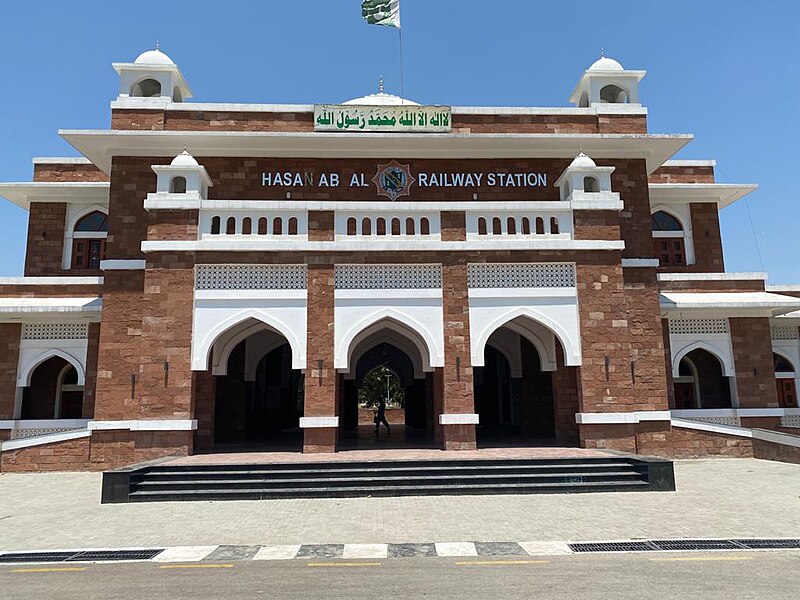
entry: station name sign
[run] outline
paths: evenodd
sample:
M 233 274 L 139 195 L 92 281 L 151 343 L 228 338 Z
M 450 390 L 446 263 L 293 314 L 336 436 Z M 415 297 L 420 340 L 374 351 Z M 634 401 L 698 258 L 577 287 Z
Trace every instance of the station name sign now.
M 379 132 L 402 133 L 440 133 L 452 131 L 451 107 L 447 106 L 394 105 L 388 106 L 343 105 L 314 105 L 314 130 L 322 132 Z

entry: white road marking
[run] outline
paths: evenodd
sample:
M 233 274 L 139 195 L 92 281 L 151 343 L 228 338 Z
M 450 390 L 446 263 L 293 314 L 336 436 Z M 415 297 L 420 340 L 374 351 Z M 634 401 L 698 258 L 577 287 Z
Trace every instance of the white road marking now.
M 168 548 L 153 559 L 156 562 L 188 562 L 199 561 L 211 554 L 218 546 L 178 546 Z
M 437 542 L 435 545 L 437 555 L 442 557 L 477 556 L 477 551 L 473 542 Z
M 253 560 L 285 560 L 294 559 L 300 549 L 300 545 L 276 545 L 272 546 L 262 546 L 253 558 Z
M 387 558 L 388 552 L 388 544 L 345 544 L 343 552 L 343 558 L 347 559 L 356 558 Z

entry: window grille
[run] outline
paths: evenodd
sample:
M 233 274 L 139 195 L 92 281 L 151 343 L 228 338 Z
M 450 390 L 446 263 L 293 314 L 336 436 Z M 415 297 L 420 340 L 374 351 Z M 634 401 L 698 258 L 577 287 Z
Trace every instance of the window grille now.
M 22 340 L 71 340 L 84 339 L 88 338 L 88 324 L 54 323 L 40 323 L 36 324 L 27 324 L 23 325 Z
M 243 290 L 266 289 L 307 289 L 307 272 L 306 265 L 239 265 L 209 264 L 196 266 L 196 278 L 195 289 L 200 290 Z
M 669 330 L 671 334 L 729 334 L 729 324 L 727 319 L 722 318 L 720 319 L 690 319 L 674 320 L 670 319 L 669 324 Z
M 335 289 L 440 289 L 442 284 L 441 264 L 393 264 L 379 265 L 341 264 L 335 266 Z
M 798 339 L 798 328 L 791 326 L 773 326 L 772 329 L 772 336 L 771 336 L 773 340 L 794 340 Z
M 560 288 L 576 286 L 575 264 L 571 263 L 495 263 L 493 264 L 470 264 L 468 268 L 468 284 L 470 288 L 534 288 L 553 287 Z

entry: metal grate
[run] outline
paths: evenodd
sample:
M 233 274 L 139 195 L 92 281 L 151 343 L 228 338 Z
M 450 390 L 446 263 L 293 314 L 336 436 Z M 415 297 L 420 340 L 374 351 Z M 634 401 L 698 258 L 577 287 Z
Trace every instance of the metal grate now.
M 583 543 L 574 543 L 568 544 L 571 550 L 576 553 L 599 552 L 638 552 L 659 550 L 647 542 L 639 541 L 633 541 L 629 542 L 605 542 Z
M 578 553 L 603 552 L 638 552 L 661 551 L 693 551 L 716 550 L 738 550 L 787 549 L 800 548 L 800 539 L 749 539 L 707 540 L 689 539 L 687 540 L 655 540 L 620 542 L 607 542 L 573 543 L 568 544 L 572 551 Z
M 196 282 L 195 286 L 197 290 L 236 290 L 277 289 L 306 289 L 307 283 L 307 270 L 306 265 L 263 265 L 254 264 L 242 265 L 206 264 L 196 266 Z
M 743 547 L 730 540 L 656 540 L 651 542 L 661 550 L 725 550 L 740 549 Z
M 552 287 L 556 288 L 575 287 L 576 283 L 575 265 L 571 263 L 490 263 L 486 264 L 468 264 L 468 284 L 470 288 L 535 288 Z
M 736 540 L 736 542 L 748 548 L 755 549 L 785 549 L 800 548 L 800 539 L 745 539 L 741 540 Z
M 35 323 L 37 324 L 23 324 L 22 339 L 27 340 L 69 340 L 86 339 L 88 336 L 88 324 L 62 323 Z
M 126 561 L 149 560 L 161 553 L 164 549 L 140 549 L 138 550 L 111 550 L 77 551 L 41 552 L 11 553 L 0 554 L 0 563 L 45 563 L 115 561 Z
M 335 289 L 440 289 L 442 285 L 442 273 L 440 264 L 336 264 L 335 268 Z
M 771 336 L 773 340 L 794 340 L 798 339 L 798 328 L 795 326 L 776 326 L 771 327 Z
M 669 319 L 669 328 L 670 334 L 727 334 L 730 332 L 728 319 L 724 318 L 718 319 Z

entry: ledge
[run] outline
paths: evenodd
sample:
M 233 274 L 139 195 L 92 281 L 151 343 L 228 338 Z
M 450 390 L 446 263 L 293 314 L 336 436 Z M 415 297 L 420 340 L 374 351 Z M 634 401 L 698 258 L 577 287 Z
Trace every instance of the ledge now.
M 337 428 L 339 425 L 339 416 L 334 416 L 332 417 L 301 417 L 299 420 L 299 426 L 301 429 L 322 428 Z
M 588 425 L 601 424 L 627 424 L 638 423 L 644 421 L 670 421 L 670 411 L 639 411 L 612 413 L 576 413 L 575 417 L 576 423 Z
M 84 429 L 82 430 L 65 432 L 15 440 L 0 442 L 0 452 L 4 452 L 42 445 L 55 443 L 88 437 L 92 434 L 89 430 Z
M 461 413 L 455 414 L 439 414 L 439 425 L 479 425 L 479 414 Z
M 88 431 L 102 431 L 119 430 L 142 431 L 189 431 L 197 429 L 197 420 L 154 420 L 130 420 L 108 421 L 89 421 L 88 426 Z
M 671 418 L 671 424 L 673 427 L 718 433 L 733 436 L 747 438 L 752 438 L 753 434 L 752 430 L 747 428 L 702 422 L 698 421 L 686 420 L 678 418 Z
M 134 260 L 112 259 L 107 259 L 100 261 L 100 269 L 104 271 L 115 270 L 144 270 L 146 267 L 146 260 Z
M 659 281 L 734 281 L 767 280 L 767 274 L 760 272 L 722 273 L 659 273 L 657 277 Z
M 0 285 L 102 285 L 104 281 L 103 277 L 6 277 L 0 279 Z

